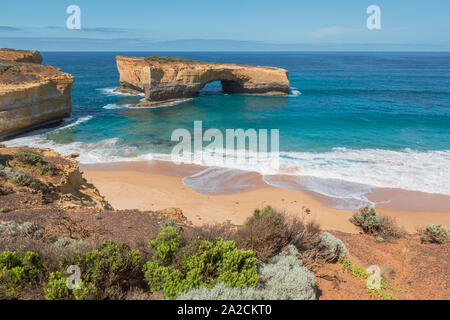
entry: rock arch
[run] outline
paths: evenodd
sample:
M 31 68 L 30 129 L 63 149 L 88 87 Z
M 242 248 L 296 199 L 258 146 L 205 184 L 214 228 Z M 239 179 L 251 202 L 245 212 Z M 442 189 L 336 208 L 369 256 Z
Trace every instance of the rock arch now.
M 124 57 L 118 56 L 116 59 L 120 77 L 121 90 L 125 92 L 135 91 L 145 92 L 146 100 L 139 105 L 157 105 L 171 101 L 195 97 L 206 84 L 216 81 L 221 81 L 224 93 L 240 93 L 279 96 L 288 95 L 289 86 L 288 73 L 285 69 L 270 67 L 212 63 L 173 58 L 164 58 L 160 57 L 144 58 Z

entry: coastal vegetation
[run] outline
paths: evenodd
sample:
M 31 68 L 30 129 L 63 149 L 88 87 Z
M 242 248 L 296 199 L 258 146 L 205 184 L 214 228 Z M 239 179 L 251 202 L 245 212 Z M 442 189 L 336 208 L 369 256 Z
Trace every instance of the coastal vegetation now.
M 237 298 L 256 297 L 263 299 L 317 299 L 317 287 L 314 274 L 303 264 L 300 251 L 317 250 L 314 248 L 300 245 L 308 232 L 299 221 L 291 221 L 283 214 L 269 207 L 256 211 L 246 225 L 232 231 L 229 225 L 218 225 L 205 232 L 196 227 L 181 226 L 170 220 L 161 221 L 161 231 L 149 241 L 147 248 L 134 249 L 125 243 L 108 240 L 100 242 L 79 233 L 73 233 L 70 238 L 60 237 L 56 234 L 49 234 L 39 227 L 28 222 L 23 224 L 10 221 L 0 223 L 0 241 L 3 248 L 0 273 L 0 294 L 3 298 L 16 299 L 31 297 L 54 300 L 67 299 L 125 299 L 128 294 L 138 289 L 149 297 L 160 292 L 167 299 L 193 299 L 203 294 L 214 295 L 224 290 Z M 267 228 L 262 221 L 277 226 L 281 225 L 289 229 L 287 233 L 278 228 L 268 236 L 276 245 L 267 249 L 260 244 L 262 232 Z M 67 284 L 70 275 L 66 270 L 75 264 L 82 271 L 79 287 L 72 290 L 68 289 Z M 258 256 L 264 257 L 265 261 L 259 260 Z M 253 245 L 256 251 L 247 248 Z M 321 245 L 320 252 L 326 250 Z M 330 251 L 327 256 L 336 254 Z M 268 252 L 274 253 L 270 258 Z
M 372 299 L 379 298 L 386 300 L 396 300 L 398 299 L 396 295 L 389 292 L 387 289 L 394 291 L 401 292 L 407 292 L 403 289 L 394 287 L 387 279 L 379 275 L 379 287 L 377 288 L 376 286 L 372 287 L 367 286 L 366 290 Z M 342 265 L 342 271 L 349 273 L 353 277 L 365 283 L 371 281 L 369 277 L 373 277 L 374 273 L 356 264 L 352 263 L 348 260 L 344 259 L 339 259 L 339 261 Z M 376 281 L 374 277 L 374 281 Z
M 377 241 L 381 241 L 394 239 L 398 239 L 406 235 L 406 233 L 403 228 L 399 227 L 396 221 L 392 218 L 388 216 L 379 216 L 376 212 L 375 208 L 365 207 L 356 212 L 350 220 L 350 222 L 361 229 L 365 233 L 376 237 Z
M 42 156 L 31 152 L 18 152 L 14 154 L 16 161 L 16 166 L 23 167 L 28 167 L 35 168 L 39 171 L 41 175 L 55 175 L 57 170 L 56 166 L 54 164 L 44 161 Z
M 432 243 L 443 244 L 449 242 L 450 242 L 450 231 L 447 229 L 441 224 L 430 224 L 421 230 L 420 229 L 421 238 L 422 242 L 427 243 Z

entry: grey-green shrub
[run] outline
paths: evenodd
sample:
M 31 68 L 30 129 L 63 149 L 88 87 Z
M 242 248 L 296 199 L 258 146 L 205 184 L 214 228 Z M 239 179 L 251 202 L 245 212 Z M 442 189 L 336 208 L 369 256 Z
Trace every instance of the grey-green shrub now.
M 30 238 L 39 238 L 43 236 L 43 230 L 30 222 L 26 222 L 22 224 L 20 224 L 14 221 L 4 221 L 0 223 L 0 238 L 15 238 L 19 236 Z
M 363 231 L 365 233 L 374 235 L 379 233 L 381 229 L 381 222 L 374 208 L 365 207 L 365 208 L 359 210 L 359 212 L 354 213 L 353 217 L 350 220 L 353 224 L 361 228 Z
M 77 240 L 71 239 L 67 237 L 62 237 L 58 239 L 57 240 L 54 244 L 56 246 L 61 248 L 80 249 L 84 246 L 84 241 L 82 240 Z
M 186 292 L 181 293 L 177 298 L 177 300 L 263 300 L 263 292 L 254 287 L 232 288 L 223 283 L 219 283 L 211 288 L 204 287 L 198 288 L 192 288 Z
M 315 300 L 316 296 L 317 288 L 314 274 L 303 266 L 301 261 L 298 257 L 298 250 L 291 244 L 281 253 L 275 257 L 268 263 L 262 265 L 259 271 L 260 282 L 258 286 L 263 293 L 264 299 L 269 300 Z
M 326 261 L 330 262 L 334 262 L 340 259 L 346 259 L 348 256 L 348 250 L 345 245 L 342 241 L 331 234 L 327 232 L 323 232 L 317 239 L 313 245 L 316 249 L 317 247 L 318 256 Z
M 316 296 L 317 288 L 314 274 L 302 266 L 302 262 L 298 257 L 298 251 L 292 244 L 284 249 L 282 253 L 273 258 L 270 262 L 262 265 L 259 271 L 259 284 L 255 287 L 231 288 L 223 283 L 218 283 L 211 288 L 203 287 L 198 289 L 192 288 L 178 295 L 177 300 L 315 300 Z
M 174 228 L 175 230 L 180 231 L 181 227 L 174 221 L 171 219 L 166 219 L 161 223 L 160 228 L 161 231 L 170 226 Z
M 422 230 L 421 234 L 421 238 L 422 242 L 438 243 L 441 244 L 445 243 L 450 241 L 450 232 L 441 224 L 429 224 Z

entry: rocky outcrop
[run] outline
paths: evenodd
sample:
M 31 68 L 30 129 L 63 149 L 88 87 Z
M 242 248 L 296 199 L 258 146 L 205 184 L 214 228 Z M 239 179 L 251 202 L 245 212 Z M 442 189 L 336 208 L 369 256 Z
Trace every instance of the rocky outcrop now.
M 85 180 L 76 160 L 76 155 L 64 156 L 50 150 L 24 147 L 16 148 L 0 148 L 0 192 L 0 208 L 16 208 L 20 209 L 49 207 L 48 208 L 68 209 L 89 208 L 101 210 L 112 210 L 111 206 L 100 193 L 97 188 Z
M 36 63 L 41 60 L 40 53 L 30 52 L 0 51 L 0 58 L 5 59 L 8 57 L 14 60 L 0 60 L 0 141 L 28 131 L 60 121 L 64 118 L 69 116 L 71 112 L 71 87 L 74 80 L 72 75 L 62 72 L 57 68 Z M 22 60 L 31 62 L 16 62 Z
M 231 64 L 223 64 L 195 61 L 177 58 L 157 57 L 138 58 L 118 56 L 116 58 L 118 70 L 120 74 L 120 91 L 125 92 L 145 92 L 146 98 L 140 105 L 156 105 L 168 102 L 197 96 L 200 90 L 207 84 L 214 81 L 221 81 L 224 93 L 239 93 L 278 96 L 287 95 L 289 88 L 288 71 L 280 68 Z

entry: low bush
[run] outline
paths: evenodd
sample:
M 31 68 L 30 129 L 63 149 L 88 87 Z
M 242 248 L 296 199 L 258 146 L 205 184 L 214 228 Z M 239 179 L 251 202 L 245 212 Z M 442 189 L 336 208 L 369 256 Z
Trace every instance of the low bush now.
M 257 267 L 257 259 L 252 251 L 236 249 L 234 241 L 227 241 L 217 238 L 213 242 L 198 238 L 192 243 L 180 248 L 181 237 L 173 227 L 167 226 L 150 244 L 155 253 L 153 260 L 145 263 L 143 267 L 144 274 L 152 293 L 161 290 L 166 298 L 174 299 L 182 292 L 187 291 L 192 287 L 199 288 L 203 286 L 210 287 L 215 284 L 222 282 L 231 287 L 255 286 L 258 282 Z
M 56 174 L 57 169 L 55 165 L 47 162 L 43 160 L 43 157 L 37 154 L 29 152 L 18 152 L 13 154 L 17 161 L 16 165 L 24 167 L 34 167 L 38 169 L 41 175 L 52 175 Z
M 31 285 L 37 281 L 39 276 L 43 270 L 41 259 L 35 252 L 28 251 L 23 254 L 19 254 L 14 251 L 4 251 L 0 253 L 0 292 L 8 297 L 15 297 L 22 290 L 23 286 Z
M 272 257 L 279 253 L 285 247 L 296 242 L 304 230 L 303 223 L 295 218 L 288 217 L 283 213 L 279 212 L 268 206 L 262 210 L 256 209 L 253 216 L 248 219 L 243 227 L 238 230 L 235 236 L 237 246 L 243 248 L 254 251 L 256 255 L 261 261 L 265 262 Z
M 17 161 L 21 162 L 20 163 L 32 166 L 36 166 L 43 163 L 44 161 L 41 155 L 29 152 L 17 152 L 13 154 Z
M 161 231 L 156 238 L 150 241 L 149 246 L 154 250 L 154 254 L 155 260 L 165 265 L 170 264 L 175 254 L 180 250 L 182 239 L 181 235 L 178 232 L 173 226 L 168 226 Z
M 312 300 L 316 299 L 317 288 L 314 274 L 302 266 L 302 262 L 298 258 L 298 251 L 292 244 L 283 250 L 280 254 L 272 259 L 268 263 L 261 265 L 259 272 L 259 281 L 256 287 L 231 287 L 222 282 L 215 284 L 212 288 L 208 287 L 192 288 L 185 292 L 182 292 L 178 297 L 179 300 Z
M 165 229 L 165 228 L 170 226 L 179 231 L 181 230 L 181 228 L 174 220 L 170 219 L 167 219 L 163 221 L 160 226 L 161 231 Z
M 68 284 L 68 278 L 59 272 L 54 272 L 49 275 L 49 281 L 45 285 L 43 289 L 45 298 L 47 300 L 91 300 L 96 299 L 98 295 L 98 291 L 96 287 L 91 283 L 86 283 L 82 280 L 81 280 L 78 288 L 69 289 Z
M 270 262 L 261 266 L 259 274 L 260 278 L 260 282 L 259 286 L 263 293 L 264 299 L 271 300 L 312 300 L 316 299 L 317 288 L 314 274 L 306 268 L 302 266 L 302 262 L 298 257 L 298 251 L 293 245 L 289 245 L 282 253 L 270 260 Z
M 13 172 L 12 181 L 15 185 L 20 186 L 33 187 L 37 184 L 36 183 L 33 178 L 26 173 L 27 172 L 21 171 L 20 170 L 18 171 Z
M 441 244 L 445 243 L 450 242 L 450 234 L 449 230 L 445 228 L 442 224 L 429 224 L 420 232 L 421 236 L 421 241 L 424 243 L 434 243 Z
M 373 298 L 380 298 L 384 300 L 397 300 L 396 296 L 388 291 L 387 290 L 397 291 L 402 292 L 407 292 L 400 288 L 395 287 L 385 278 L 380 275 L 379 282 L 379 288 L 372 289 L 368 288 L 367 283 L 368 279 L 373 275 L 373 273 L 358 265 L 352 263 L 348 260 L 344 259 L 339 259 L 339 261 L 342 265 L 342 271 L 349 273 L 353 277 L 359 280 L 365 284 L 367 293 Z M 376 281 L 375 277 L 373 280 Z
M 403 229 L 399 227 L 394 219 L 390 217 L 385 216 L 381 217 L 378 216 L 374 208 L 365 207 L 356 212 L 350 220 L 350 222 L 359 227 L 360 227 L 363 232 L 371 235 L 381 237 L 384 239 L 395 239 L 403 237 L 406 233 Z
M 71 255 L 62 259 L 60 265 L 62 270 L 50 273 L 48 282 L 44 288 L 45 298 L 50 300 L 54 299 L 58 300 L 65 299 L 119 299 L 125 296 L 125 292 L 132 286 L 138 283 L 142 282 L 143 276 L 140 269 L 141 265 L 141 259 L 138 252 L 129 248 L 126 244 L 120 242 L 116 243 L 110 241 L 106 241 L 101 244 L 100 248 L 85 252 L 80 252 L 76 251 Z M 81 273 L 80 289 L 68 290 L 67 285 L 67 277 L 64 272 L 71 265 L 79 266 Z
M 348 251 L 345 245 L 342 241 L 326 231 L 319 236 L 317 238 L 312 244 L 312 248 L 315 248 L 316 257 L 326 262 L 336 262 L 340 259 L 346 259 L 348 256 Z
M 210 288 L 206 287 L 196 288 L 190 288 L 187 292 L 183 292 L 178 296 L 177 300 L 263 300 L 264 297 L 261 291 L 254 287 L 232 288 L 223 283 L 219 283 Z
M 44 233 L 43 229 L 42 229 L 35 225 L 30 222 L 26 222 L 22 224 L 20 224 L 14 221 L 4 221 L 0 223 L 0 238 L 7 238 L 12 239 L 10 238 L 24 237 L 29 238 L 38 239 L 42 237 Z
M 84 242 L 83 240 L 79 240 L 73 239 L 66 237 L 60 237 L 62 238 L 58 238 L 54 243 L 55 246 L 62 248 L 70 248 L 76 250 L 81 248 L 84 246 Z

